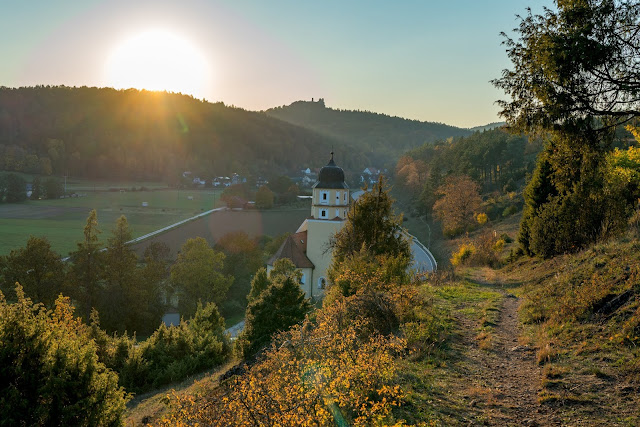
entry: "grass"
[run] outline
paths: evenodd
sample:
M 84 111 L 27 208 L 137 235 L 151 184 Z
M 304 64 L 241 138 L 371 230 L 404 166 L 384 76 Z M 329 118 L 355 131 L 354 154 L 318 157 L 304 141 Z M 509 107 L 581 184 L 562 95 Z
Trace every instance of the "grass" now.
M 75 248 L 76 242 L 81 240 L 86 219 L 91 208 L 98 211 L 99 228 L 104 232 L 108 232 L 115 224 L 116 219 L 122 215 L 126 216 L 135 238 L 211 209 L 218 204 L 221 190 L 161 190 L 163 191 L 109 192 L 88 192 L 81 197 L 52 200 L 27 201 L 21 204 L 0 204 L 0 255 L 8 254 L 11 250 L 24 246 L 29 235 L 48 237 L 54 250 L 64 255 Z M 147 202 L 148 206 L 143 207 L 142 202 Z
M 538 397 L 539 404 L 551 406 L 560 413 L 566 425 L 581 420 L 587 420 L 594 425 L 638 425 L 640 414 L 636 395 L 640 381 L 640 290 L 640 246 L 636 237 L 629 235 L 619 239 L 597 244 L 577 254 L 560 256 L 547 260 L 523 258 L 504 268 L 504 272 L 515 280 L 525 281 L 522 293 L 526 302 L 521 308 L 520 316 L 526 325 L 528 337 L 537 348 L 537 360 L 543 367 L 542 387 Z

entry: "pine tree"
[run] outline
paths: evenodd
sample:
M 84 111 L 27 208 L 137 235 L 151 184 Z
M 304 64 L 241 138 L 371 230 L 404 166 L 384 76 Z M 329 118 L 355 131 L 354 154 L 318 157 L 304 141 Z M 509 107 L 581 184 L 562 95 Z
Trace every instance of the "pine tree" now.
M 278 275 L 274 277 L 274 281 L 267 289 L 262 292 L 258 298 L 250 302 L 246 310 L 245 327 L 238 340 L 238 347 L 244 358 L 252 357 L 268 344 L 275 333 L 287 330 L 292 326 L 302 321 L 311 309 L 311 305 L 305 296 L 297 280 L 290 276 Z
M 347 257 L 358 253 L 363 249 L 372 256 L 377 256 L 381 255 L 395 257 L 403 257 L 409 262 L 412 256 L 409 242 L 402 226 L 402 217 L 394 214 L 393 209 L 393 201 L 386 187 L 385 182 L 381 176 L 378 182 L 374 186 L 371 192 L 365 192 L 350 209 L 345 226 L 331 238 L 330 245 L 333 250 L 333 265 L 340 264 Z
M 98 237 L 100 233 L 98 226 L 97 213 L 95 209 L 90 212 L 84 230 L 84 241 L 77 243 L 77 250 L 71 253 L 70 256 L 72 263 L 69 286 L 70 294 L 80 302 L 85 319 L 89 319 L 93 308 L 97 306 L 98 294 L 100 289 L 104 268 L 104 255 L 101 251 L 101 244 Z

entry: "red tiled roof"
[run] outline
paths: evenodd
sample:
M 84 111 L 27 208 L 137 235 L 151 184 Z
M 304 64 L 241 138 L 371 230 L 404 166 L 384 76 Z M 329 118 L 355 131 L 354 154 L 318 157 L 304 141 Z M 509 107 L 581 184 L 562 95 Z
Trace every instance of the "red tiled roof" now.
M 307 231 L 303 231 L 291 235 L 286 239 L 273 257 L 268 261 L 268 265 L 272 265 L 279 259 L 286 258 L 290 259 L 297 268 L 315 268 L 314 264 L 309 259 L 306 255 L 307 245 Z

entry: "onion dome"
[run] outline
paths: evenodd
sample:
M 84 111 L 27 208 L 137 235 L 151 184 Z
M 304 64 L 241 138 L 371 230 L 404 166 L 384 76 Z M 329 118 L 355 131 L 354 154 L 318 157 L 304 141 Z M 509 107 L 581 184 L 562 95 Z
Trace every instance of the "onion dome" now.
M 334 153 L 331 151 L 331 158 L 328 164 L 321 169 L 318 176 L 318 182 L 312 188 L 327 189 L 345 189 L 349 188 L 345 181 L 345 177 L 343 169 L 336 165 L 333 157 Z

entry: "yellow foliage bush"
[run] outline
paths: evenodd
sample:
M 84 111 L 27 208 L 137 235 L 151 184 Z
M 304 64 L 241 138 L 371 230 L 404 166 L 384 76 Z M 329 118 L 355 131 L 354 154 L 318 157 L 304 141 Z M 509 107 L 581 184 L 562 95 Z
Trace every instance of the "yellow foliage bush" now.
M 483 225 L 488 221 L 488 217 L 487 214 L 483 213 L 479 213 L 481 214 L 476 215 L 476 221 L 477 221 L 479 225 Z
M 463 243 L 458 249 L 458 251 L 454 253 L 450 261 L 453 266 L 457 266 L 463 263 L 473 255 L 477 251 L 474 245 L 470 243 Z

